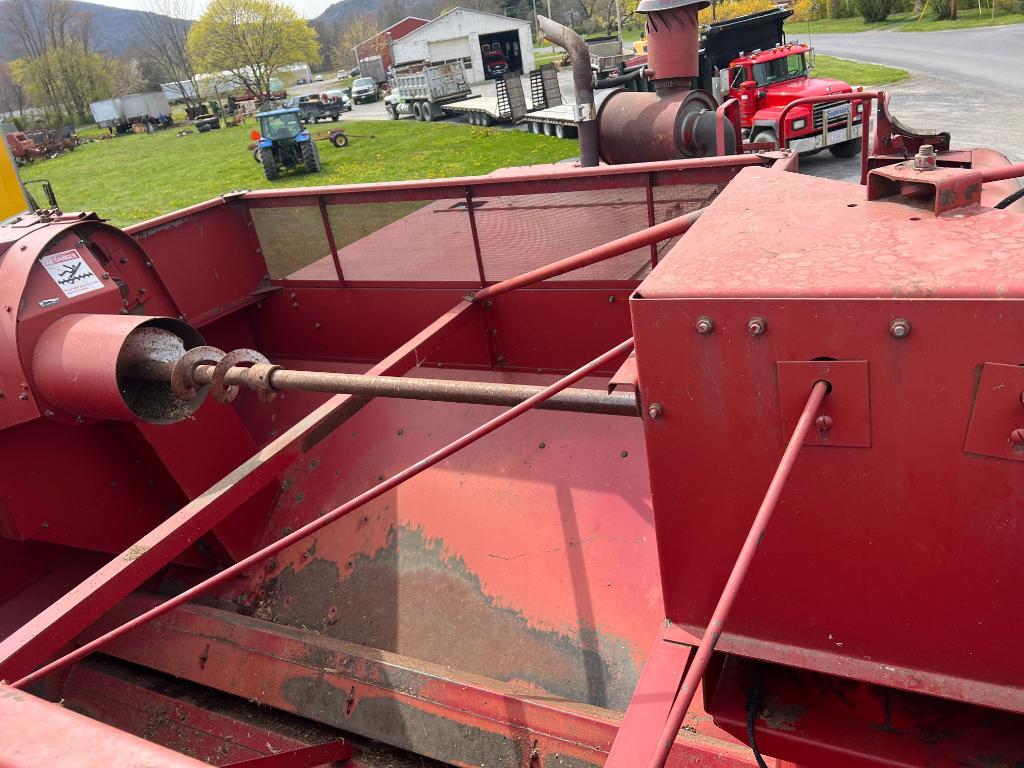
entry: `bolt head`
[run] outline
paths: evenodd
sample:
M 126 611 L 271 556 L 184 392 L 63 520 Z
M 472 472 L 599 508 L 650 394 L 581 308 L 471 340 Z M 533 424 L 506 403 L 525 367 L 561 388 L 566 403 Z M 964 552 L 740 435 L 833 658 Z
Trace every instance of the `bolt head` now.
M 707 316 L 700 316 L 697 321 L 695 327 L 698 333 L 702 335 L 708 335 L 714 330 L 714 323 L 713 319 Z
M 1014 452 L 1024 452 L 1024 428 L 1019 428 L 1012 431 L 1009 436 L 1009 441 Z
M 765 333 L 767 326 L 767 322 L 765 318 L 760 316 L 754 316 L 748 322 L 748 333 L 752 336 L 759 336 Z
M 903 318 L 897 318 L 892 321 L 890 325 L 890 333 L 894 338 L 901 339 L 909 336 L 911 329 L 911 325 L 909 321 Z
M 663 413 L 663 406 L 659 403 L 651 403 L 648 408 L 648 414 L 651 419 L 655 419 L 660 418 Z

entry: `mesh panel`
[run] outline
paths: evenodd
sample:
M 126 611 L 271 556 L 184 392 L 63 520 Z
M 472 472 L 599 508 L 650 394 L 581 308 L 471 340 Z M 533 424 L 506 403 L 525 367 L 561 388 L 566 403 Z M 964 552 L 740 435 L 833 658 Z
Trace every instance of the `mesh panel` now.
M 319 209 L 313 206 L 281 208 L 251 208 L 251 216 L 272 278 L 291 276 L 299 269 L 324 259 L 325 253 L 330 264 L 330 252 Z M 336 277 L 332 264 L 330 278 Z

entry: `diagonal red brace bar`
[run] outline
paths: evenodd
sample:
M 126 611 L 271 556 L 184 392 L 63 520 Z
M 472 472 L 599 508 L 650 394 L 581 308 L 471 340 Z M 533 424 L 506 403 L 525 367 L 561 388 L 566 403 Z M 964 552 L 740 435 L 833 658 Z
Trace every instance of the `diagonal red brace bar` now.
M 293 545 L 333 522 L 422 472 L 550 398 L 603 366 L 627 355 L 633 347 L 633 338 L 622 343 L 519 404 L 500 414 L 494 418 L 331 511 L 174 597 L 17 681 L 13 686 L 19 689 L 40 679 L 45 675 L 78 661 L 112 640 L 168 612 L 217 585 L 228 581 L 264 559 Z
M 684 234 L 698 219 L 705 209 L 699 209 L 686 214 L 581 252 L 484 288 L 472 294 L 472 299 L 477 302 L 611 258 L 627 253 L 636 249 Z
M 220 481 L 147 534 L 125 552 L 115 558 L 0 643 L 0 679 L 15 679 L 24 675 L 50 658 L 80 632 L 173 559 L 263 487 L 301 455 L 312 448 L 369 401 L 366 397 L 339 395 L 330 399 Z M 402 375 L 423 359 L 425 353 L 421 349 L 472 318 L 478 309 L 463 301 L 368 371 L 370 375 Z
M 813 387 L 781 460 L 734 565 L 705 632 L 676 696 L 667 721 L 660 735 L 656 751 L 649 764 L 649 768 L 663 768 L 670 751 L 721 635 L 726 621 L 755 555 L 763 539 L 775 508 L 807 434 L 829 389 L 828 382 L 818 381 Z

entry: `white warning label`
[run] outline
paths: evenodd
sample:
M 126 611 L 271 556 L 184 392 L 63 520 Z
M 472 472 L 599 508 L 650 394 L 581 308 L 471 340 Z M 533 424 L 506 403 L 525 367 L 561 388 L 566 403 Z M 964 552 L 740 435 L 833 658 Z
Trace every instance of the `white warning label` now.
M 76 249 L 73 249 L 41 257 L 40 262 L 68 298 L 103 288 L 103 284 L 81 255 Z

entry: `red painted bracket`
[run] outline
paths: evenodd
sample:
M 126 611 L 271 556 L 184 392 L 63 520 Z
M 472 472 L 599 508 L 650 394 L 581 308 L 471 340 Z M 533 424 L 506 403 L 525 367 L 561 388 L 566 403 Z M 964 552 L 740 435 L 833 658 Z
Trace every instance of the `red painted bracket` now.
M 904 162 L 869 171 L 867 195 L 869 200 L 898 196 L 930 202 L 936 215 L 951 210 L 980 204 L 983 179 L 981 171 L 958 168 L 939 167 L 929 170 L 916 170 L 911 162 Z
M 964 452 L 995 458 L 1024 461 L 1024 367 L 1016 365 L 985 363 L 982 369 L 964 446 Z
M 780 408 L 783 436 L 791 435 L 806 401 L 807 393 L 816 381 L 823 380 L 830 382 L 831 388 L 820 409 L 819 418 L 829 419 L 830 422 L 815 423 L 803 444 L 827 447 L 871 447 L 870 409 L 868 363 L 863 361 L 786 361 L 777 363 Z

